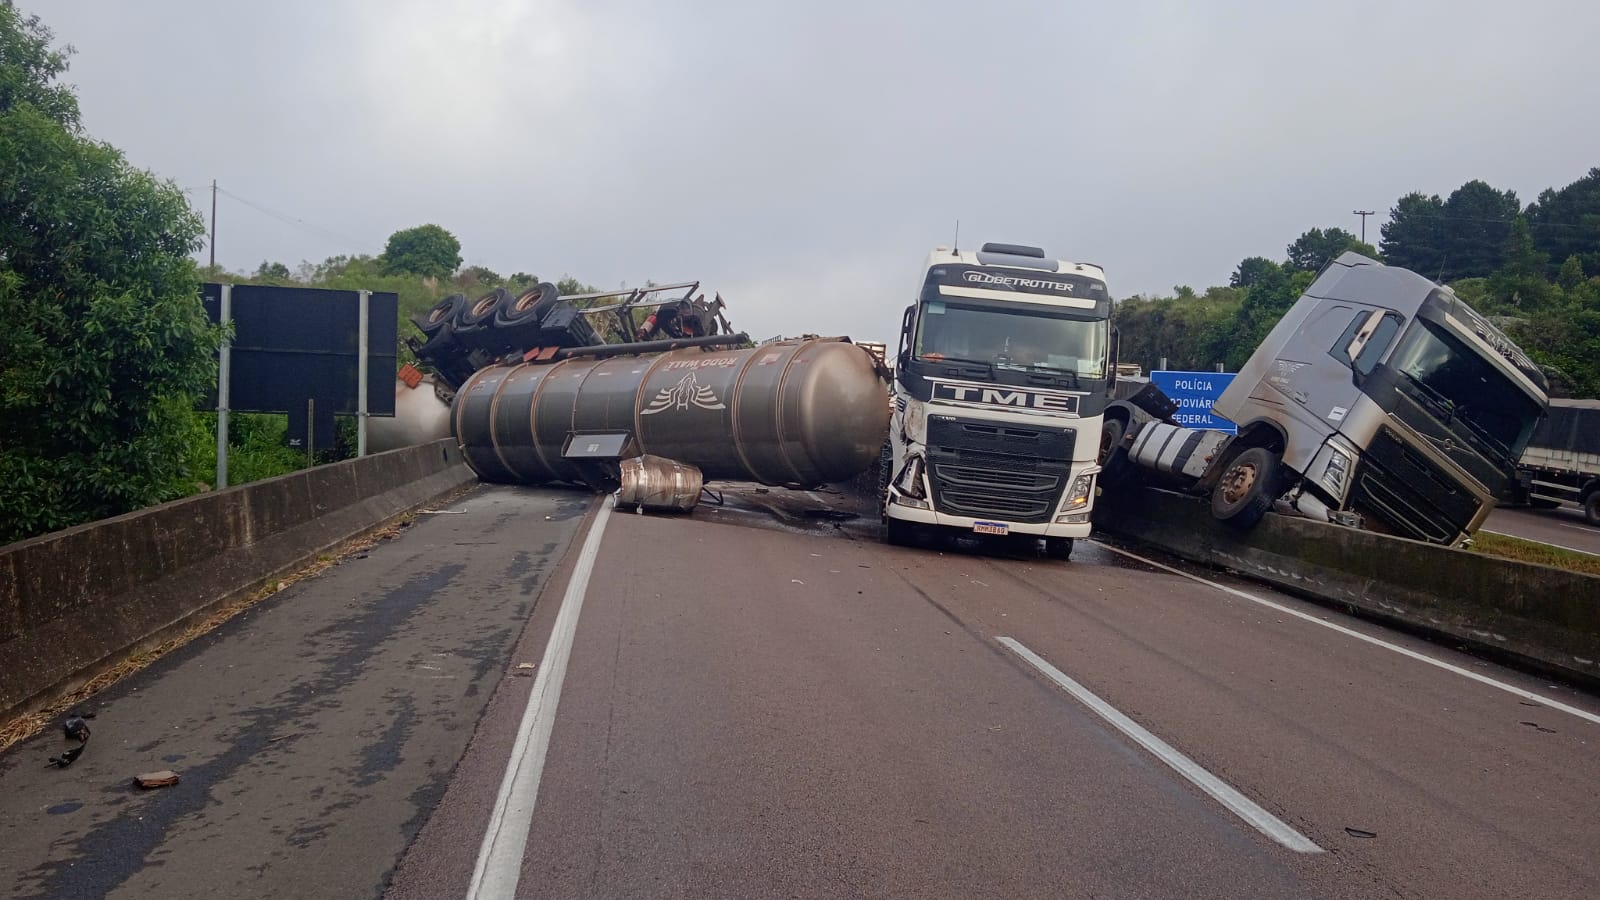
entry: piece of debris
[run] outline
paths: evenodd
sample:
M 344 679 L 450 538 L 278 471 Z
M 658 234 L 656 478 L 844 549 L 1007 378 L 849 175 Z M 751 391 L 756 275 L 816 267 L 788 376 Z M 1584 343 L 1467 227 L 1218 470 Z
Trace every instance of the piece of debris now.
M 1377 837 L 1375 832 L 1349 827 L 1343 828 L 1349 836 L 1365 839 L 1372 839 Z
M 1540 733 L 1555 733 L 1557 732 L 1553 729 L 1542 726 L 1535 722 L 1531 721 L 1522 721 L 1518 724 L 1533 728 Z
M 422 514 L 431 514 L 435 515 L 442 514 L 446 515 L 465 514 L 464 510 L 425 509 L 418 511 Z
M 802 585 L 804 585 L 804 581 L 797 579 L 791 579 L 791 583 Z
M 160 770 L 152 772 L 144 773 L 135 776 L 134 781 L 137 786 L 144 789 L 152 789 L 177 785 L 180 779 L 178 774 L 170 770 Z
M 537 666 L 532 663 L 524 662 L 517 665 L 513 673 L 514 675 L 522 677 L 530 677 L 535 673 Z
M 78 746 L 72 748 L 58 756 L 53 756 L 48 759 L 48 764 L 58 768 L 67 768 L 81 756 L 92 733 L 85 719 L 94 717 L 92 713 L 88 714 L 73 713 L 63 722 L 64 737 L 78 742 Z
M 859 518 L 859 513 L 821 508 L 808 508 L 801 512 L 806 518 L 836 521 L 847 521 Z

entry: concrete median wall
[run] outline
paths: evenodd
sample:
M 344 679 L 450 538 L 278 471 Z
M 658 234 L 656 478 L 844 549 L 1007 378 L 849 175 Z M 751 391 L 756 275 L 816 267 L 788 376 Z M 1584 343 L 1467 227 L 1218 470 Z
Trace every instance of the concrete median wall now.
M 400 514 L 476 480 L 452 441 L 447 440 L 342 462 L 185 499 L 0 547 L 0 720 L 40 706 L 136 651 L 155 645 L 181 630 L 193 617 L 248 594 L 315 560 L 318 555 Z
M 1241 534 L 1214 521 L 1204 499 L 1146 488 L 1130 488 L 1101 497 L 1094 516 L 1097 529 L 1162 549 L 1182 558 L 1230 570 L 1302 596 L 1485 650 L 1589 686 L 1600 686 L 1600 578 L 1291 517 L 1269 515 L 1249 534 Z

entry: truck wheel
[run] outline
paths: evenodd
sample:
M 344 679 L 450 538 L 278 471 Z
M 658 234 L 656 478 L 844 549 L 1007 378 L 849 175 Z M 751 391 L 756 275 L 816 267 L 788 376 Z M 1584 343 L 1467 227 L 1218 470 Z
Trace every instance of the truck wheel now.
M 1586 499 L 1583 507 L 1586 521 L 1591 525 L 1600 527 L 1600 489 L 1590 493 Z
M 1107 418 L 1103 424 L 1098 461 L 1103 468 L 1099 480 L 1102 487 L 1116 487 L 1128 482 L 1135 473 L 1135 468 L 1123 444 L 1127 426 L 1121 419 Z
M 1048 558 L 1056 560 L 1069 560 L 1074 544 L 1073 538 L 1045 538 L 1045 554 Z
M 1234 458 L 1222 475 L 1212 493 L 1211 507 L 1214 518 L 1240 530 L 1248 530 L 1256 525 L 1272 505 L 1275 495 L 1274 486 L 1278 481 L 1279 461 L 1275 454 L 1264 448 L 1257 447 L 1245 450 Z

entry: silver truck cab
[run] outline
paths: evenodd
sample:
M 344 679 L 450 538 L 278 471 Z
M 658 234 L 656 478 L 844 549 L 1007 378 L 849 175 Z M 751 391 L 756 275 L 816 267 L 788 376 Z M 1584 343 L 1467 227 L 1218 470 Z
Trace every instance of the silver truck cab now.
M 1516 345 L 1451 291 L 1415 273 L 1348 252 L 1329 264 L 1275 327 L 1216 402 L 1214 411 L 1239 425 L 1239 435 L 1227 446 L 1224 464 L 1252 448 L 1264 448 L 1270 462 L 1258 473 L 1269 501 L 1279 496 L 1302 514 L 1437 543 L 1456 544 L 1478 529 L 1498 498 L 1506 497 L 1515 483 L 1517 462 L 1548 402 L 1544 376 Z M 1216 476 L 1223 486 L 1234 473 L 1222 471 Z

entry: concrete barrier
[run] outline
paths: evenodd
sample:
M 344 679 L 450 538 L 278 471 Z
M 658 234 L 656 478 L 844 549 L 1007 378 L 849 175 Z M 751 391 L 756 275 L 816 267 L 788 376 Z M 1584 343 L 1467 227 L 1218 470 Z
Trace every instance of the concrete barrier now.
M 399 515 L 475 480 L 452 441 L 446 440 L 337 463 L 185 499 L 0 547 L 0 721 L 46 704 L 129 655 L 154 646 L 182 630 L 192 618 L 248 594 L 316 559 L 318 555 Z
M 1162 549 L 1185 559 L 1234 571 L 1291 593 L 1462 644 L 1592 687 L 1600 686 L 1600 578 L 1292 517 L 1270 515 L 1246 535 L 1215 522 L 1204 499 L 1154 489 L 1133 487 L 1102 496 L 1095 511 L 1096 529 Z

